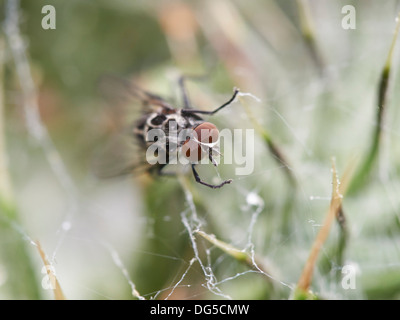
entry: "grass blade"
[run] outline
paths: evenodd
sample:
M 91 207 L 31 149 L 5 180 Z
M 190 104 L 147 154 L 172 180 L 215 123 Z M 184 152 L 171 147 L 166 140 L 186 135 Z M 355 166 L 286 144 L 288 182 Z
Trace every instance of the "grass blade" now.
M 262 138 L 271 154 L 276 161 L 279 165 L 283 165 L 284 171 L 289 182 L 293 187 L 296 186 L 296 180 L 293 174 L 289 163 L 281 150 L 272 138 L 270 134 L 259 122 L 253 114 L 250 109 L 246 102 L 242 97 L 242 96 L 246 94 L 239 93 L 239 99 L 242 106 L 243 106 L 248 117 L 258 135 Z
M 353 179 L 349 188 L 349 193 L 352 193 L 360 189 L 367 182 L 368 178 L 373 170 L 376 161 L 378 157 L 381 141 L 383 122 L 388 103 L 388 95 L 390 84 L 390 76 L 392 68 L 393 53 L 399 32 L 400 28 L 400 11 L 396 20 L 397 22 L 392 42 L 380 77 L 378 89 L 376 121 L 376 126 L 372 138 L 372 142 L 370 147 Z
M 296 290 L 294 293 L 294 299 L 305 299 L 316 298 L 310 293 L 309 289 L 311 284 L 314 268 L 316 264 L 319 253 L 329 234 L 332 223 L 339 215 L 341 209 L 343 197 L 347 187 L 348 176 L 347 172 L 343 177 L 342 183 L 340 183 L 338 177 L 334 161 L 332 163 L 332 195 L 329 209 L 326 215 L 325 221 L 318 234 L 311 248 L 310 253 L 298 282 Z
M 53 291 L 55 300 L 66 300 L 60 285 L 57 279 L 55 274 L 54 269 L 48 260 L 47 257 L 40 244 L 39 241 L 36 241 L 36 245 L 44 265 L 46 269 L 46 271 L 50 281 L 51 287 Z
M 324 64 L 323 59 L 319 51 L 318 47 L 316 43 L 316 39 L 315 35 L 314 28 L 311 17 L 309 5 L 306 0 L 296 0 L 299 16 L 301 33 L 313 60 L 321 75 L 323 70 Z
M 248 266 L 250 269 L 261 272 L 263 274 L 267 275 L 266 279 L 270 282 L 273 278 L 272 277 L 263 264 L 260 260 L 242 250 L 238 249 L 231 245 L 218 239 L 213 235 L 208 234 L 200 230 L 195 233 L 200 236 L 226 253 L 236 260 Z

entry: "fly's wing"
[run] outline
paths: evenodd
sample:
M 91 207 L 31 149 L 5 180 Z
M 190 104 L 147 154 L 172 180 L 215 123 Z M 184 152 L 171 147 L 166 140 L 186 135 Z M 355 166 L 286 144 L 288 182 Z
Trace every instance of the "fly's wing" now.
M 93 156 L 92 167 L 95 175 L 100 178 L 111 178 L 131 174 L 138 174 L 146 172 L 151 169 L 151 165 L 145 160 L 145 150 L 139 144 L 134 137 L 123 133 L 118 133 L 106 138 L 103 144 L 98 149 Z
M 96 176 L 103 178 L 114 177 L 132 173 L 140 173 L 146 171 L 150 171 L 152 167 L 145 159 L 146 147 L 137 138 L 134 133 L 134 129 L 140 121 L 146 118 L 146 114 L 154 112 L 166 112 L 173 109 L 169 103 L 157 95 L 151 93 L 141 89 L 129 81 L 124 79 L 113 76 L 103 76 L 99 81 L 99 85 L 100 93 L 106 103 L 103 112 L 104 129 L 102 134 L 100 146 L 93 156 L 92 166 Z
M 173 110 L 172 106 L 166 101 L 158 95 L 151 93 L 140 88 L 129 80 L 113 76 L 108 75 L 106 76 L 102 76 L 99 80 L 99 87 L 101 95 L 107 103 L 113 110 L 119 116 L 123 114 L 125 115 L 139 112 L 143 113 L 160 112 L 168 112 L 168 110 Z

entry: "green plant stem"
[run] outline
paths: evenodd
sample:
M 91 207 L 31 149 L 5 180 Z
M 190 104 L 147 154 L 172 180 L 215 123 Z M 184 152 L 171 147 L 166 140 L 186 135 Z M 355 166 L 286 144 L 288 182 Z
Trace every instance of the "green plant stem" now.
M 346 217 L 343 210 L 343 205 L 341 204 L 338 210 L 336 218 L 340 228 L 339 241 L 338 239 L 337 250 L 337 260 L 336 262 L 338 266 L 342 266 L 344 263 L 344 258 L 345 250 L 347 246 L 349 235 L 349 231 L 348 229 Z M 338 270 L 337 274 L 338 280 L 341 275 L 341 271 Z
M 321 75 L 322 73 L 324 64 L 323 59 L 318 48 L 314 30 L 315 29 L 312 22 L 308 1 L 304 0 L 296 0 L 299 16 L 301 33 L 313 60 Z
M 213 235 L 208 234 L 198 229 L 195 234 L 200 236 L 223 251 L 230 256 L 239 262 L 244 264 L 251 269 L 262 273 L 268 275 L 272 274 L 267 271 L 266 267 L 261 262 L 258 258 L 254 257 L 247 253 L 234 247 L 234 246 L 228 244 L 218 239 Z M 270 284 L 272 284 L 272 277 L 265 277 Z
M 372 140 L 371 145 L 365 156 L 349 187 L 349 193 L 354 193 L 366 184 L 369 177 L 373 170 L 378 157 L 381 143 L 382 130 L 384 118 L 388 103 L 388 96 L 390 81 L 390 75 L 392 67 L 393 54 L 400 28 L 400 11 L 397 18 L 396 27 L 392 41 L 385 64 L 381 73 L 378 89 L 377 105 L 376 122 L 376 126 L 372 136 Z
M 296 187 L 296 180 L 294 176 L 290 167 L 289 163 L 283 153 L 278 146 L 274 141 L 269 133 L 257 120 L 253 114 L 245 101 L 239 97 L 241 103 L 244 108 L 246 113 L 254 128 L 258 135 L 262 138 L 273 157 L 278 163 L 279 165 L 283 165 L 284 171 L 287 178 L 292 187 Z

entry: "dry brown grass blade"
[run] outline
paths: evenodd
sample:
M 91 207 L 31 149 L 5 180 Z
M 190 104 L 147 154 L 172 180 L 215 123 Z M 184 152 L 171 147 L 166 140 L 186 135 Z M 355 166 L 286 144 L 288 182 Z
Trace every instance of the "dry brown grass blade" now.
M 347 187 L 350 173 L 347 169 L 340 184 L 334 161 L 332 161 L 332 196 L 329 208 L 324 223 L 315 240 L 310 251 L 310 254 L 307 260 L 297 286 L 297 293 L 295 293 L 295 298 L 300 298 L 308 296 L 309 289 L 311 284 L 314 268 L 316 264 L 319 253 L 329 234 L 332 223 L 339 214 L 342 206 L 343 195 Z
M 52 266 L 51 265 L 48 260 L 46 255 L 41 246 L 39 241 L 34 242 L 36 243 L 39 253 L 46 269 L 47 274 L 50 280 L 51 285 L 54 295 L 55 300 L 66 300 L 66 298 L 63 293 L 63 292 L 54 272 L 54 268 L 48 266 Z

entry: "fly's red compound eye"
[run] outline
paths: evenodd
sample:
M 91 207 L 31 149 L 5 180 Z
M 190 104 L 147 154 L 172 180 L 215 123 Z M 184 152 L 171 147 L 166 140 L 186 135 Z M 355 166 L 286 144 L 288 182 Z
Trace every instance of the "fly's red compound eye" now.
M 182 153 L 191 163 L 195 163 L 201 160 L 206 154 L 201 147 L 201 145 L 197 142 L 192 139 L 188 139 L 182 146 Z
M 204 122 L 193 129 L 194 138 L 188 139 L 185 142 L 182 147 L 182 153 L 191 163 L 195 163 L 199 161 L 207 155 L 206 148 L 202 148 L 201 145 L 202 143 L 209 144 L 217 142 L 219 137 L 219 132 L 217 128 L 214 124 L 208 122 Z
M 208 144 L 217 142 L 219 137 L 219 132 L 216 126 L 213 124 L 209 122 L 204 122 L 194 128 L 195 133 L 197 134 L 197 140 L 203 143 L 208 143 Z

